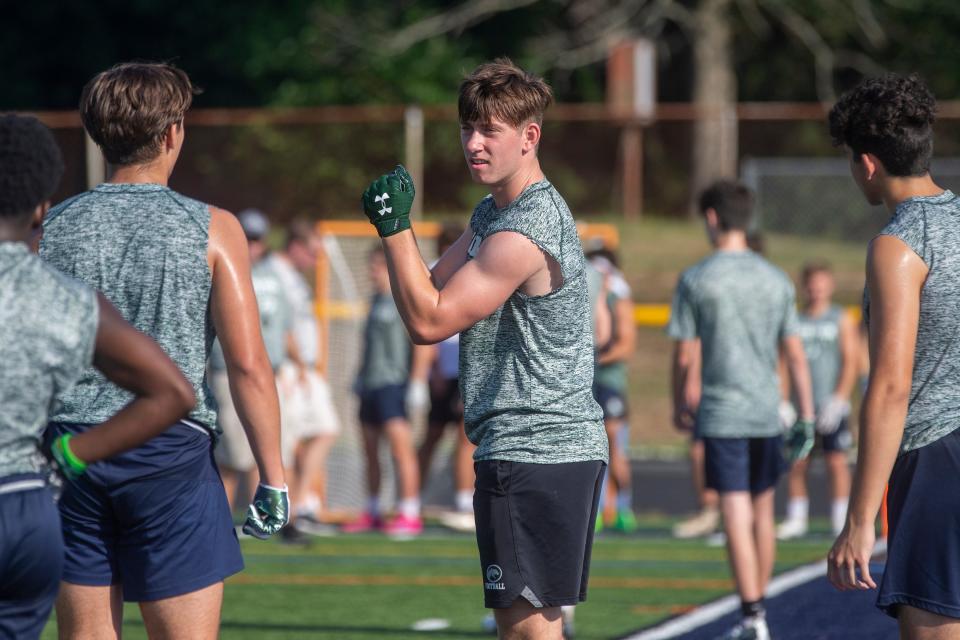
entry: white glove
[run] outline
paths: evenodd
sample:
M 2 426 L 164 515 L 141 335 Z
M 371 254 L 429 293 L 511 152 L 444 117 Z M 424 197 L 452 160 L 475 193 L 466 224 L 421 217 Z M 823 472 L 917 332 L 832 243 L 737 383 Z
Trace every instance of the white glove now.
M 792 428 L 795 423 L 796 423 L 798 416 L 797 412 L 792 403 L 786 400 L 782 400 L 778 407 L 778 415 L 781 428 L 785 432 Z
M 851 411 L 851 406 L 849 401 L 839 396 L 834 395 L 826 402 L 820 411 L 816 421 L 816 431 L 822 435 L 829 435 L 835 433 L 844 419 L 848 417 Z
M 414 414 L 427 411 L 430 407 L 430 397 L 428 384 L 424 381 L 418 380 L 409 382 L 406 393 L 405 399 L 405 403 L 408 413 Z

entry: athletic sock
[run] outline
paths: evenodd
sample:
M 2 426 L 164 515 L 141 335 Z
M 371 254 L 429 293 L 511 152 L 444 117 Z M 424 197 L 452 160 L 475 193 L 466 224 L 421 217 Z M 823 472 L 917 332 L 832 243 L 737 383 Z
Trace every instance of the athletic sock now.
M 419 518 L 420 514 L 420 502 L 419 498 L 407 498 L 405 499 L 401 499 L 398 504 L 398 510 L 401 515 L 407 518 L 414 519 Z
M 792 521 L 797 521 L 806 523 L 808 520 L 809 506 L 809 502 L 808 498 L 793 497 L 788 501 L 787 510 L 787 520 Z
M 378 496 L 373 496 L 368 499 L 368 503 L 367 510 L 368 514 L 375 518 L 380 517 L 380 501 Z
M 741 601 L 741 613 L 744 618 L 753 618 L 765 616 L 765 607 L 763 598 L 755 601 Z
M 321 499 L 315 494 L 309 492 L 296 508 L 295 513 L 297 517 L 313 517 L 321 510 Z
M 473 512 L 473 500 L 474 492 L 471 488 L 470 490 L 458 490 L 455 497 L 455 503 L 457 511 L 464 512 Z
M 845 524 L 848 506 L 848 498 L 835 499 L 832 503 L 831 512 L 831 521 L 834 534 L 837 535 L 843 528 Z
M 616 499 L 616 507 L 618 512 L 632 511 L 632 490 L 626 489 L 618 492 Z

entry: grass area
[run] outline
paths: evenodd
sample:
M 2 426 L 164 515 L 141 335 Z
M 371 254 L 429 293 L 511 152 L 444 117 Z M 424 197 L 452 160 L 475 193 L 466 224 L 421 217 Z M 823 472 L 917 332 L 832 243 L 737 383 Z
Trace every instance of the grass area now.
M 651 218 L 632 223 L 612 217 L 590 221 L 614 224 L 620 231 L 622 267 L 631 285 L 635 302 L 669 304 L 680 272 L 707 255 L 711 250 L 701 221 Z M 661 328 L 640 327 L 638 331 L 637 351 L 630 365 L 630 387 L 629 391 L 631 446 L 644 455 L 683 455 L 689 437 L 678 432 L 672 427 L 669 382 L 672 343 Z M 765 252 L 768 258 L 796 280 L 804 264 L 811 260 L 826 260 L 832 264 L 837 282 L 837 302 L 856 305 L 861 301 L 864 279 L 865 245 L 811 237 L 771 233 L 765 235 Z
M 397 543 L 375 535 L 320 539 L 308 549 L 246 540 L 242 543 L 247 570 L 227 581 L 222 621 L 222 638 L 257 640 L 297 638 L 354 640 L 434 638 L 438 640 L 489 637 L 481 631 L 483 610 L 480 569 L 473 536 L 432 532 L 421 539 Z M 594 547 L 589 600 L 576 609 L 577 639 L 588 640 L 613 638 L 684 611 L 732 591 L 724 550 L 696 541 L 677 541 L 666 536 L 667 521 L 647 521 L 642 532 L 633 536 L 601 535 Z M 826 538 L 780 544 L 776 572 L 825 557 L 829 542 Z M 124 639 L 147 638 L 136 606 L 126 606 Z M 417 621 L 432 618 L 446 619 L 450 626 L 442 631 L 416 632 L 411 629 Z M 56 638 L 56 623 L 50 622 L 42 638 Z

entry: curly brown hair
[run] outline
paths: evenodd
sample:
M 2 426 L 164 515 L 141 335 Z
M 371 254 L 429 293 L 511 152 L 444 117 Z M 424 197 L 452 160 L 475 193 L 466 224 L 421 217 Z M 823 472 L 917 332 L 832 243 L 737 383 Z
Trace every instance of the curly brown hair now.
M 132 62 L 119 64 L 97 75 L 87 83 L 83 90 L 80 103 L 80 112 L 84 127 L 103 152 L 108 162 L 114 165 L 142 164 L 153 159 L 159 154 L 164 137 L 172 124 L 182 125 L 184 115 L 191 105 L 193 96 L 200 92 L 193 85 L 185 72 L 167 63 Z
M 848 146 L 858 162 L 860 154 L 869 153 L 877 157 L 891 176 L 920 176 L 928 173 L 933 152 L 933 125 L 936 113 L 935 97 L 925 83 L 915 73 L 908 76 L 888 74 L 881 77 L 867 79 L 843 95 L 830 111 L 828 118 L 830 134 L 836 146 Z
M 60 181 L 64 168 L 61 152 L 49 129 L 34 117 L 7 114 L 0 116 L 0 219 L 18 219 L 29 215 L 37 206 L 50 199 Z

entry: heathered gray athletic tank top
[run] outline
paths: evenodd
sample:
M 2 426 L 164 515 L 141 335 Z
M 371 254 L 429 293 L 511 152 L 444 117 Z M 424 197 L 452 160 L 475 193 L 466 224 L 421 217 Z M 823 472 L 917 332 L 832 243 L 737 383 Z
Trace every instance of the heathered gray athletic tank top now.
M 0 242 L 0 357 L 3 363 L 0 372 L 0 478 L 15 474 L 40 472 L 47 466 L 40 452 L 41 438 L 58 395 L 70 388 L 92 363 L 97 331 L 99 311 L 95 291 L 59 273 L 32 254 L 25 243 Z
M 802 313 L 798 314 L 797 332 L 802 341 L 810 372 L 814 402 L 818 412 L 831 397 L 836 388 L 840 373 L 842 358 L 840 347 L 840 326 L 843 313 L 843 309 L 835 304 L 819 316 L 815 317 Z M 795 396 L 793 402 L 799 406 Z
M 937 196 L 912 198 L 900 203 L 891 219 L 879 234 L 897 237 L 913 250 L 930 269 L 921 292 L 919 321 L 914 360 L 911 391 L 901 450 L 905 452 L 925 446 L 960 428 L 960 199 L 949 190 Z M 865 294 L 864 311 L 869 327 L 869 295 Z
M 489 195 L 476 207 L 470 223 L 475 236 L 469 255 L 472 259 L 481 243 L 495 233 L 507 231 L 523 234 L 559 263 L 564 281 L 557 290 L 542 296 L 529 296 L 517 291 L 493 314 L 461 333 L 460 383 L 465 405 L 465 422 L 468 438 L 478 446 L 475 460 L 494 459 L 530 463 L 561 463 L 608 459 L 608 444 L 600 409 L 592 395 L 594 355 L 585 261 L 573 218 L 563 198 L 546 179 L 527 187 L 518 198 L 500 210 Z
M 205 380 L 205 368 L 214 334 L 210 313 L 211 276 L 207 261 L 210 214 L 208 206 L 158 184 L 102 184 L 51 209 L 45 221 L 40 256 L 52 266 L 100 291 L 113 303 L 128 322 L 157 341 L 194 387 L 198 403 L 188 417 L 211 431 L 216 431 L 216 404 Z M 104 422 L 132 399 L 132 395 L 109 382 L 97 370 L 90 368 L 72 390 L 62 397 L 63 406 L 51 419 L 56 422 L 90 424 Z

